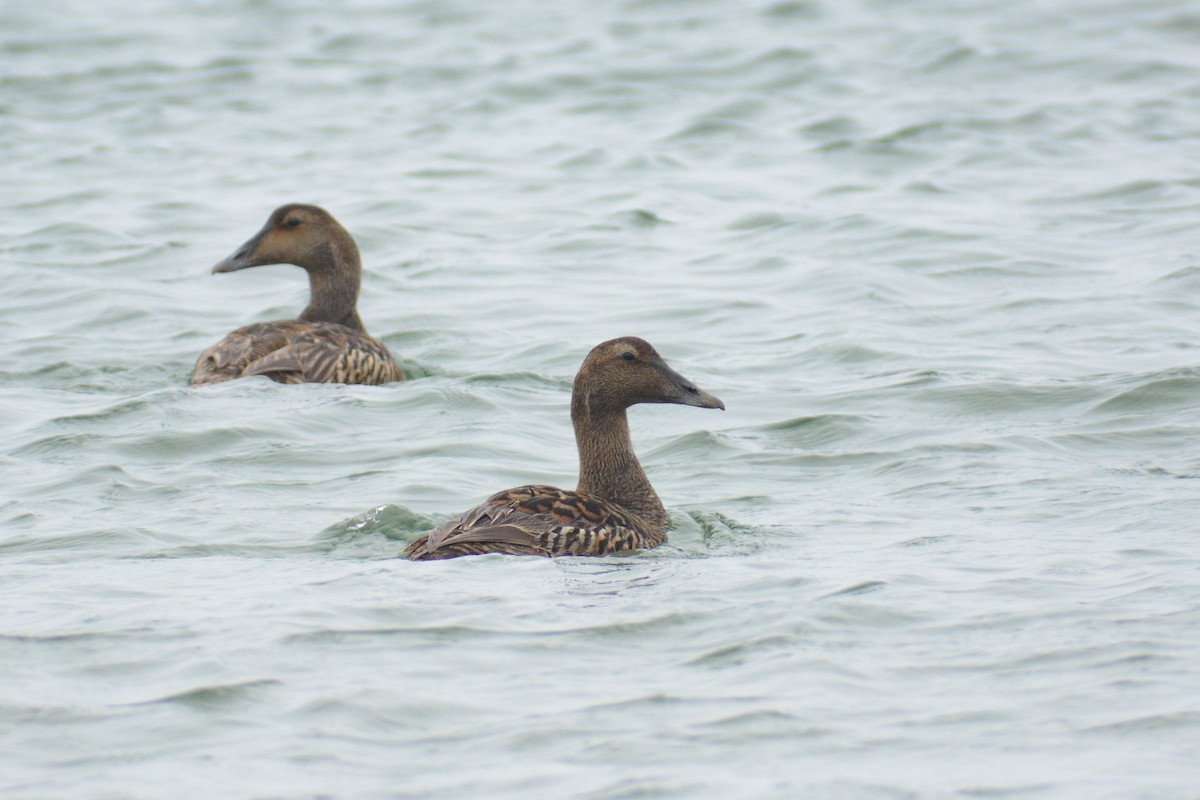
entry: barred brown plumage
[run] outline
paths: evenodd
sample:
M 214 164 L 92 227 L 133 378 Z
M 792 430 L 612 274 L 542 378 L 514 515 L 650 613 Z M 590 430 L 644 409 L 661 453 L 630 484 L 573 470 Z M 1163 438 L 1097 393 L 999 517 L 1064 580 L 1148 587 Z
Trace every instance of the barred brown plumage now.
M 723 403 L 671 369 L 648 343 L 632 336 L 601 343 L 588 354 L 575 379 L 570 410 L 580 457 L 580 479 L 575 491 L 543 485 L 522 486 L 496 493 L 482 503 L 410 544 L 403 556 L 412 560 L 432 560 L 490 553 L 545 556 L 598 555 L 657 547 L 665 541 L 668 516 L 633 451 L 626 414 L 627 407 L 639 403 L 670 403 L 724 409 Z
M 260 231 L 212 270 L 216 274 L 269 264 L 290 263 L 307 270 L 310 283 L 310 303 L 296 320 L 256 323 L 237 329 L 200 355 L 190 380 L 193 385 L 221 382 L 261 374 L 281 383 L 327 382 L 376 385 L 405 379 L 403 372 L 386 347 L 367 333 L 356 307 L 361 281 L 361 265 L 358 249 L 349 233 L 326 211 L 313 205 L 291 204 L 276 209 Z

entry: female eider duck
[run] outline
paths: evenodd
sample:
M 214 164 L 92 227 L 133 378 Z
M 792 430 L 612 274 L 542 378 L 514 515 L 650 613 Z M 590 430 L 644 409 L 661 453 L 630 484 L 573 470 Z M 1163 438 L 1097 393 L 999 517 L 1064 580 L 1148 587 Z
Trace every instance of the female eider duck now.
M 590 556 L 657 547 L 664 542 L 669 517 L 634 453 L 625 410 L 637 403 L 671 403 L 724 410 L 724 404 L 670 368 L 650 344 L 639 338 L 623 337 L 599 344 L 587 355 L 575 379 L 570 410 L 579 454 L 579 482 L 574 492 L 540 484 L 505 490 L 412 543 L 403 554 L 410 560 L 431 560 L 489 553 L 547 556 L 575 555 Z
M 237 329 L 199 356 L 191 380 L 192 385 L 215 383 L 262 374 L 276 381 L 289 384 L 314 382 L 376 385 L 405 379 L 402 371 L 385 346 L 368 334 L 356 308 L 361 282 L 360 256 L 352 236 L 326 211 L 313 205 L 289 204 L 274 210 L 264 227 L 230 256 L 211 269 L 215 275 L 263 265 L 292 264 L 307 270 L 310 284 L 310 302 L 296 320 L 256 323 Z

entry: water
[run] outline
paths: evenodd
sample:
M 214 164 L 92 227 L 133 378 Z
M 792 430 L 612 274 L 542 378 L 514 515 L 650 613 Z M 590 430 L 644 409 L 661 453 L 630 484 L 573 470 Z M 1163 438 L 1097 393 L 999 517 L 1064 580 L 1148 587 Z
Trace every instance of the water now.
M 0 785 L 12 797 L 1079 797 L 1188 797 L 1200 787 L 1200 454 L 1200 150 L 1200 15 L 1186 2 L 612 2 L 87 3 L 52 0 L 0 6 Z M 395 559 L 408 540 L 493 491 L 527 481 L 573 484 L 576 459 L 567 414 L 570 379 L 590 346 L 615 335 L 643 335 L 682 373 L 727 402 L 725 413 L 670 406 L 640 407 L 631 415 L 637 449 L 674 519 L 667 547 L 632 557 L 573 561 L 489 557 L 416 565 Z M 326 205 L 357 237 L 367 268 L 361 314 L 413 377 L 399 386 L 277 386 L 259 378 L 195 391 L 185 386 L 195 355 L 237 325 L 294 315 L 307 301 L 303 273 L 286 265 L 215 277 L 207 271 L 288 200 Z

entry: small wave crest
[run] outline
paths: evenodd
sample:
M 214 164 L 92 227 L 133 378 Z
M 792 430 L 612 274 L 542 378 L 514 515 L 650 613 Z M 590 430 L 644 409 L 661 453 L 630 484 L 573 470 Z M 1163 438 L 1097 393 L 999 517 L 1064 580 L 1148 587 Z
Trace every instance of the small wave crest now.
M 319 540 L 324 543 L 332 554 L 349 558 L 368 558 L 372 557 L 389 558 L 398 556 L 403 546 L 436 527 L 437 522 L 431 518 L 396 504 L 389 504 L 379 506 L 332 525 L 319 534 Z

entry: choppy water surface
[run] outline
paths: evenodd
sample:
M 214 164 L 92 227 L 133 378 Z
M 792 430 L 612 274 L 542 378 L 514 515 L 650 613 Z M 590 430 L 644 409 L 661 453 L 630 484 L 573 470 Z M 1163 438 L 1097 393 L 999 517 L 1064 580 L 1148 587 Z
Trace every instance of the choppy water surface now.
M 45 2 L 0 5 L 0 790 L 12 797 L 1123 797 L 1194 797 L 1200 782 L 1200 147 L 1200 16 L 1189 2 L 536 2 Z M 408 540 L 495 490 L 530 480 L 572 485 L 576 461 L 567 412 L 571 376 L 592 344 L 626 333 L 649 338 L 677 369 L 726 401 L 728 412 L 641 406 L 631 416 L 639 452 L 674 518 L 668 547 L 604 560 L 471 559 L 414 565 L 394 558 Z M 217 277 L 207 272 L 287 200 L 324 204 L 357 236 L 367 270 L 361 314 L 413 376 L 393 387 L 278 386 L 259 378 L 197 391 L 184 386 L 196 354 L 237 325 L 294 315 L 307 299 L 302 272 L 284 265 Z

